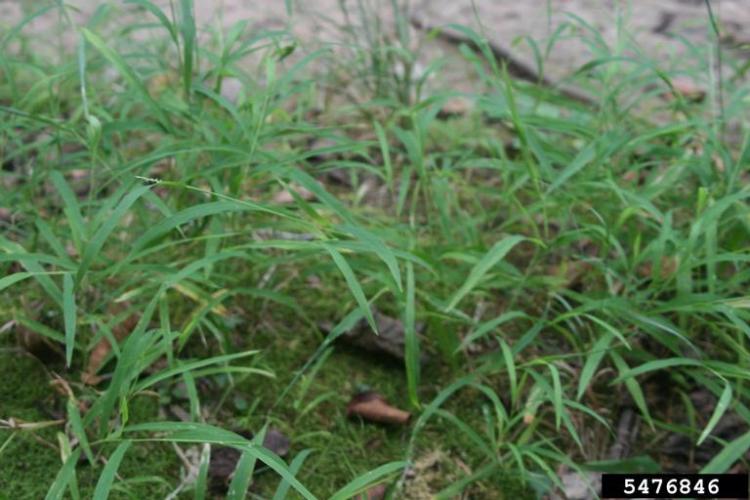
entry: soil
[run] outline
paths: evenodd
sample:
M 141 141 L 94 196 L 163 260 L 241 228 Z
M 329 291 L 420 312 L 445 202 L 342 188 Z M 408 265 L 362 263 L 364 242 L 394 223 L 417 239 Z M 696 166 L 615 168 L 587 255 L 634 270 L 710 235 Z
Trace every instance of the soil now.
M 593 58 L 628 55 L 636 51 L 659 63 L 660 68 L 670 70 L 676 63 L 683 72 L 707 59 L 705 54 L 715 49 L 717 40 L 713 32 L 705 2 L 700 0 L 539 0 L 524 2 L 509 0 L 399 0 L 410 22 L 413 45 L 419 44 L 424 64 L 438 55 L 456 52 L 441 37 L 424 37 L 430 28 L 442 28 L 450 32 L 450 24 L 465 25 L 482 34 L 493 45 L 523 65 L 543 74 L 553 82 L 560 82 Z M 196 0 L 195 5 L 196 20 L 206 37 L 219 26 L 226 28 L 238 22 L 247 22 L 252 30 L 274 30 L 288 28 L 303 48 L 309 50 L 323 42 L 351 42 L 353 33 L 360 42 L 378 19 L 385 32 L 395 32 L 392 0 L 298 0 L 289 2 L 277 0 Z M 718 23 L 722 47 L 744 59 L 750 58 L 750 12 L 746 0 L 713 0 L 711 4 Z M 32 20 L 22 28 L 32 42 L 38 42 L 40 52 L 74 47 L 78 39 L 77 30 L 64 26 L 58 9 L 51 9 Z M 70 0 L 68 13 L 75 29 L 95 23 L 100 9 L 116 9 L 123 12 L 117 18 L 121 21 L 134 14 L 135 6 L 112 1 Z M 29 0 L 0 0 L 0 30 L 13 26 L 32 13 L 38 11 L 40 3 Z M 450 85 L 465 79 L 466 71 L 458 70 L 449 76 L 445 84 Z M 592 38 L 576 36 L 583 31 L 595 32 L 599 41 L 593 44 L 583 40 Z M 169 1 L 158 0 L 154 2 L 169 12 Z M 534 45 L 544 63 L 540 68 Z M 702 72 L 709 79 L 707 68 Z

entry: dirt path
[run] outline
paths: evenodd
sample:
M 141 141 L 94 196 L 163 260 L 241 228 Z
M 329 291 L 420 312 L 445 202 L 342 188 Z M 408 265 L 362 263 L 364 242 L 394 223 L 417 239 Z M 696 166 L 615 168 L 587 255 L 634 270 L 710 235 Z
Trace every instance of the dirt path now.
M 454 23 L 467 25 L 484 34 L 492 44 L 529 68 L 538 68 L 529 39 L 534 40 L 542 53 L 547 53 L 542 71 L 553 81 L 559 81 L 593 58 L 638 53 L 659 62 L 661 67 L 669 69 L 672 64 L 679 63 L 682 70 L 701 64 L 712 49 L 712 35 L 704 0 L 473 0 L 411 0 L 408 4 L 410 20 L 427 28 L 444 26 Z M 284 0 L 195 0 L 196 17 L 201 27 L 229 26 L 244 19 L 255 29 L 275 29 L 289 26 L 305 48 L 313 41 L 342 41 L 341 27 L 347 24 L 338 0 L 297 0 L 289 19 Z M 750 3 L 746 0 L 712 0 L 714 12 L 720 21 L 723 47 L 743 58 L 750 58 Z M 348 7 L 351 24 L 357 25 L 364 18 L 358 5 L 364 5 L 368 24 L 376 17 L 382 17 L 385 26 L 392 26 L 391 0 L 344 0 Z M 24 14 L 40 8 L 41 2 L 29 0 L 0 0 L 0 33 L 23 18 Z M 78 26 L 86 23 L 97 9 L 106 4 L 126 15 L 133 10 L 133 6 L 118 2 L 99 2 L 92 0 L 71 0 L 67 3 L 79 11 L 72 16 Z M 41 16 L 24 28 L 24 32 L 49 47 L 49 38 L 59 23 L 59 13 L 52 11 Z M 426 59 L 450 50 L 436 41 L 425 47 Z M 62 44 L 72 46 L 76 39 L 75 30 L 66 29 L 61 35 Z M 157 4 L 168 6 L 169 1 L 159 0 Z M 365 27 L 361 25 L 354 30 L 360 34 Z M 590 37 L 576 36 L 588 30 Z M 549 49 L 546 43 L 551 39 L 556 39 Z M 416 30 L 413 34 L 424 35 L 424 30 Z M 599 40 L 592 44 L 584 40 Z M 53 38 L 52 46 L 59 42 Z

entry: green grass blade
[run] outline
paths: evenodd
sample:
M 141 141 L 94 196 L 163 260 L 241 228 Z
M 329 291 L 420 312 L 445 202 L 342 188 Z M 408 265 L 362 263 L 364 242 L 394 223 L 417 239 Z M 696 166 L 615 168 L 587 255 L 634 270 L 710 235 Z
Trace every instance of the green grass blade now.
M 109 47 L 99 35 L 83 27 L 82 32 L 87 41 L 93 45 L 95 49 L 101 53 L 118 71 L 132 88 L 139 94 L 139 96 L 155 116 L 161 125 L 167 130 L 172 130 L 172 125 L 169 118 L 160 106 L 151 96 L 146 87 L 132 68 L 127 63 L 124 58 Z
M 19 282 L 35 275 L 35 273 L 29 272 L 18 272 L 6 276 L 0 279 L 0 291 L 1 291 Z
M 404 316 L 404 334 L 405 364 L 407 379 L 408 392 L 411 404 L 418 409 L 421 406 L 419 401 L 418 390 L 420 382 L 420 347 L 416 329 L 415 308 L 415 282 L 413 266 L 412 262 L 407 262 L 406 302 Z
M 750 430 L 728 444 L 705 466 L 700 471 L 701 474 L 717 474 L 724 473 L 731 468 L 733 464 L 743 456 L 750 448 Z
M 383 127 L 377 122 L 373 122 L 374 127 L 383 159 L 383 164 L 388 188 L 392 193 L 395 187 L 394 184 L 393 167 L 391 161 L 390 147 Z
M 111 214 L 100 226 L 86 246 L 82 255 L 79 268 L 76 277 L 76 284 L 78 284 L 86 273 L 103 245 L 106 239 L 113 231 L 121 219 L 130 208 L 145 192 L 149 190 L 150 186 L 146 185 L 141 185 L 134 188 L 120 201 Z
M 68 419 L 71 424 L 72 430 L 91 465 L 94 466 L 94 456 L 87 437 L 82 421 L 77 402 L 72 397 L 67 400 L 67 409 Z
M 697 442 L 697 446 L 701 445 L 718 423 L 728 408 L 731 402 L 733 394 L 732 388 L 730 383 L 726 381 L 725 387 L 710 418 L 708 423 L 702 432 Z
M 556 176 L 554 182 L 550 185 L 545 194 L 547 196 L 549 195 L 558 188 L 570 178 L 594 160 L 596 156 L 596 142 L 591 142 L 577 155 L 565 169 Z
M 514 235 L 506 238 L 496 243 L 482 258 L 472 269 L 467 279 L 459 289 L 452 297 L 445 308 L 446 313 L 451 311 L 472 289 L 476 287 L 484 276 L 517 244 L 526 239 L 521 236 Z
M 549 362 L 548 367 L 551 373 L 553 383 L 551 396 L 555 413 L 555 428 L 559 431 L 564 410 L 563 405 L 562 385 L 559 371 L 555 365 Z
M 64 207 L 63 210 L 68 220 L 75 245 L 80 250 L 82 242 L 87 238 L 86 226 L 83 219 L 76 195 L 69 186 L 60 172 L 55 170 L 50 174 L 50 179 L 56 189 L 62 198 Z
M 76 449 L 67 459 L 59 471 L 48 491 L 45 500 L 62 500 L 65 490 L 75 477 L 75 470 L 81 451 L 80 449 Z
M 354 226 L 357 225 L 353 219 L 351 214 L 344 204 L 340 202 L 337 198 L 329 193 L 319 182 L 302 170 L 296 169 L 291 169 L 288 173 L 290 179 L 314 194 L 316 198 L 340 217 L 344 221 Z
M 58 306 L 62 307 L 62 293 L 60 289 L 50 277 L 49 274 L 38 261 L 38 259 L 31 258 L 27 251 L 18 244 L 10 241 L 4 238 L 0 234 L 0 249 L 9 253 L 26 254 L 30 257 L 18 261 L 42 287 Z M 18 281 L 26 278 L 11 278 L 10 275 L 0 279 L 10 278 L 5 286 L 0 286 L 0 289 L 9 286 Z
M 246 451 L 241 454 L 234 471 L 232 479 L 228 489 L 226 499 L 229 500 L 244 500 L 246 497 L 248 488 L 249 488 L 257 460 L 257 456 L 251 452 Z
M 636 377 L 648 372 L 681 366 L 705 367 L 704 363 L 696 359 L 673 357 L 674 358 L 659 359 L 648 362 L 631 369 L 624 373 L 621 373 L 619 377 L 613 381 L 614 384 L 619 383 L 626 379 Z
M 387 266 L 393 277 L 399 292 L 402 292 L 402 279 L 398 263 L 392 250 L 379 238 L 370 232 L 361 227 L 350 225 L 343 225 L 342 229 L 358 238 L 367 246 L 373 250 L 376 254 Z
M 168 32 L 172 40 L 177 47 L 178 44 L 178 39 L 177 32 L 173 24 L 159 7 L 148 0 L 125 0 L 125 4 L 135 4 L 140 6 L 155 16 Z
M 580 373 L 576 399 L 580 401 L 584 393 L 588 387 L 591 380 L 596 373 L 598 367 L 602 359 L 606 353 L 614 337 L 611 332 L 605 332 L 593 346 L 589 355 L 586 360 Z
M 127 440 L 120 443 L 109 458 L 97 482 L 93 496 L 93 500 L 105 500 L 109 497 L 113 482 L 118 468 L 125 454 L 131 445 L 131 441 Z
M 180 0 L 181 9 L 180 32 L 182 39 L 183 57 L 182 64 L 182 76 L 185 95 L 190 99 L 192 88 L 193 67 L 196 54 L 196 29 L 193 4 L 193 0 Z
M 360 284 L 348 263 L 338 250 L 329 245 L 323 245 L 331 256 L 334 262 L 344 276 L 345 280 L 361 311 L 373 331 L 378 335 L 378 329 L 373 317 L 371 309 Z
M 474 330 L 467 334 L 456 351 L 457 352 L 462 349 L 466 349 L 472 342 L 482 338 L 492 332 L 498 327 L 506 322 L 520 318 L 528 318 L 528 315 L 520 311 L 508 311 L 495 318 L 481 324 Z
M 379 480 L 404 468 L 408 465 L 408 462 L 399 461 L 386 464 L 380 466 L 359 476 L 331 496 L 329 500 L 347 500 L 364 491 L 369 487 L 379 482 Z
M 211 452 L 210 445 L 206 444 L 202 448 L 199 470 L 194 489 L 195 493 L 194 498 L 196 500 L 205 500 L 208 487 L 208 472 L 210 461 L 210 454 Z
M 513 353 L 510 347 L 505 340 L 501 339 L 499 340 L 503 357 L 508 375 L 511 397 L 511 407 L 514 407 L 518 399 L 519 389 L 517 382 L 517 371 Z
M 297 454 L 289 466 L 289 470 L 291 474 L 295 475 L 298 473 L 306 459 L 313 450 L 305 449 Z M 284 500 L 287 498 L 290 486 L 289 482 L 282 478 L 276 490 L 272 500 Z
M 213 357 L 179 365 L 177 367 L 159 372 L 146 378 L 138 383 L 135 387 L 135 391 L 138 392 L 146 389 L 161 381 L 180 375 L 186 372 L 193 371 L 210 365 L 226 363 L 233 360 L 255 355 L 259 351 L 247 351 L 243 352 Z
M 196 219 L 223 213 L 228 213 L 251 209 L 248 207 L 244 207 L 228 201 L 219 201 L 191 206 L 164 219 L 152 226 L 136 239 L 132 245 L 130 255 L 135 255 L 140 250 L 156 239 L 166 234 L 171 230 L 177 228 L 181 225 Z
M 641 412 L 644 418 L 651 428 L 654 429 L 654 424 L 647 405 L 645 396 L 641 387 L 637 382 L 635 378 L 629 376 L 625 377 L 622 375 L 629 372 L 629 368 L 624 359 L 614 350 L 610 350 L 609 355 L 620 373 L 620 378 L 622 378 L 626 387 L 638 408 Z
M 71 274 L 67 273 L 63 275 L 63 310 L 65 337 L 66 366 L 70 367 L 75 344 L 76 327 L 77 319 L 77 313 L 74 292 L 74 283 Z
M 225 446 L 232 446 L 244 452 L 249 452 L 289 482 L 291 486 L 305 498 L 311 500 L 316 500 L 315 496 L 295 478 L 286 465 L 278 456 L 266 449 L 252 445 L 248 440 L 237 434 L 230 431 L 206 424 L 198 423 L 170 422 L 151 422 L 128 426 L 123 430 L 127 432 L 143 432 L 166 433 L 150 439 L 156 441 L 192 442 L 217 444 Z

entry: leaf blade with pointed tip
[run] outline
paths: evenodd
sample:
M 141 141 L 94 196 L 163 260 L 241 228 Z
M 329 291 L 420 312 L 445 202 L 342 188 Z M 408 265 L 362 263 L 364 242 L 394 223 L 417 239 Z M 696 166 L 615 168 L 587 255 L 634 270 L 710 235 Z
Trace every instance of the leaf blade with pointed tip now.
M 109 496 L 116 472 L 125 454 L 132 443 L 129 439 L 120 443 L 109 458 L 97 482 L 93 496 L 93 500 L 106 500 Z
M 372 249 L 375 254 L 386 264 L 395 282 L 399 292 L 402 292 L 402 280 L 400 270 L 395 256 L 392 250 L 379 238 L 370 232 L 360 227 L 345 224 L 342 228 L 356 237 Z
M 66 366 L 70 367 L 75 344 L 76 326 L 76 308 L 74 292 L 74 282 L 71 274 L 67 273 L 63 277 L 63 311 L 65 338 Z
M 83 27 L 82 32 L 87 41 L 113 65 L 128 83 L 140 96 L 146 104 L 149 110 L 153 111 L 157 119 L 165 129 L 170 130 L 173 128 L 169 118 L 159 105 L 151 96 L 148 90 L 135 72 L 120 54 L 111 49 L 99 35 Z
M 750 430 L 743 435 L 734 440 L 725 446 L 700 472 L 702 474 L 717 474 L 725 472 L 750 449 Z
M 339 490 L 330 497 L 331 500 L 343 500 L 350 499 L 370 486 L 377 483 L 383 477 L 402 469 L 408 465 L 408 462 L 401 461 L 399 462 L 390 462 L 365 473 L 356 478 Z
M 378 334 L 378 330 L 368 302 L 361 286 L 348 263 L 341 253 L 330 245 L 323 245 L 331 256 L 334 262 L 343 275 L 348 286 L 351 292 L 359 306 L 368 323 L 376 334 Z
M 77 249 L 80 251 L 80 245 L 87 236 L 86 228 L 75 193 L 70 187 L 63 176 L 58 170 L 51 173 L 50 179 L 63 201 L 63 211 L 67 218 L 69 223 L 72 236 Z
M 449 312 L 473 289 L 477 286 L 482 278 L 489 272 L 492 267 L 505 257 L 510 250 L 516 245 L 527 238 L 516 235 L 512 235 L 496 243 L 480 260 L 471 270 L 467 279 L 459 289 L 452 297 L 445 308 L 445 312 Z
M 148 422 L 127 426 L 123 432 L 141 432 L 168 433 L 151 439 L 155 441 L 196 442 L 217 444 L 234 447 L 243 452 L 247 451 L 272 469 L 280 476 L 289 482 L 291 486 L 305 498 L 311 500 L 316 500 L 315 496 L 292 474 L 282 459 L 272 452 L 264 448 L 254 445 L 243 437 L 233 432 L 207 424 L 199 423 L 173 422 Z
M 0 279 L 0 291 L 6 288 L 11 286 L 16 283 L 26 279 L 35 275 L 35 273 L 29 272 L 17 272 L 6 276 Z
M 291 474 L 296 474 L 298 473 L 307 457 L 312 451 L 311 449 L 305 449 L 298 453 L 292 461 L 289 468 Z M 287 497 L 290 486 L 289 482 L 282 477 L 272 500 L 283 500 Z
M 719 422 L 731 403 L 733 393 L 730 382 L 726 382 L 725 387 L 710 418 L 708 423 L 702 432 L 697 442 L 697 446 L 700 446 Z
M 91 465 L 94 465 L 94 456 L 87 437 L 82 421 L 80 412 L 76 401 L 71 396 L 67 402 L 67 409 L 68 419 L 71 425 L 73 432 Z
M 65 461 L 54 480 L 47 493 L 44 500 L 61 500 L 67 487 L 75 477 L 75 467 L 80 456 L 81 450 L 77 448 Z
M 419 340 L 416 330 L 415 305 L 415 283 L 413 266 L 412 262 L 407 262 L 406 297 L 406 302 L 404 316 L 404 348 L 405 366 L 407 374 L 407 380 L 408 392 L 411 404 L 416 408 L 421 407 L 417 393 L 420 381 L 420 349 Z
M 102 223 L 86 246 L 84 250 L 76 276 L 76 283 L 79 283 L 93 262 L 94 259 L 104 244 L 106 238 L 110 235 L 126 212 L 144 193 L 150 189 L 150 185 L 140 185 L 131 190 L 116 206 L 110 216 Z
M 609 346 L 614 338 L 614 335 L 610 332 L 605 332 L 605 334 L 597 340 L 592 349 L 590 354 L 586 360 L 580 374 L 577 392 L 576 399 L 580 401 L 591 380 L 595 374 L 597 369 Z

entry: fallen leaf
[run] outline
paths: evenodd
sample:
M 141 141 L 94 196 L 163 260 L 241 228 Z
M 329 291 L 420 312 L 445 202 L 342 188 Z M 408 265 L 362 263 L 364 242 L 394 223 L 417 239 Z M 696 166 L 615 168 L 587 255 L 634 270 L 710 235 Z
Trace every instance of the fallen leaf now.
M 380 500 L 384 499 L 387 490 L 387 486 L 381 483 L 371 487 L 364 493 L 355 497 L 358 500 Z
M 278 456 L 283 457 L 287 455 L 290 449 L 290 441 L 288 437 L 278 430 L 274 428 L 269 428 L 264 436 L 263 446 L 273 452 Z
M 407 412 L 389 405 L 383 396 L 373 391 L 365 391 L 352 397 L 347 407 L 347 417 L 357 416 L 369 421 L 388 424 L 405 424 L 409 421 L 411 414 Z
M 641 176 L 639 171 L 637 170 L 629 170 L 622 176 L 622 180 L 626 182 L 635 182 L 639 180 Z
M 443 118 L 466 115 L 470 109 L 471 103 L 467 98 L 459 96 L 448 99 L 443 105 L 438 116 Z
M 165 72 L 157 74 L 149 80 L 147 87 L 149 92 L 153 97 L 157 97 L 170 88 L 175 88 L 176 84 L 179 80 L 179 78 L 177 74 L 173 72 Z
M 211 481 L 211 486 L 212 490 L 222 492 L 226 490 L 233 473 L 241 456 L 241 452 L 235 448 L 220 446 L 212 449 L 211 454 L 208 473 Z M 287 456 L 290 448 L 290 440 L 285 435 L 275 428 L 268 428 L 263 442 L 263 446 L 281 457 Z M 234 431 L 247 439 L 252 439 L 253 435 L 246 431 Z
M 301 186 L 294 185 L 290 185 L 288 189 L 278 192 L 272 199 L 273 202 L 280 204 L 289 204 L 294 203 L 295 199 L 290 190 L 292 190 L 301 198 L 308 201 L 314 199 L 315 197 L 314 193 L 305 188 Z
M 675 274 L 679 266 L 679 261 L 677 257 L 673 256 L 662 256 L 660 260 L 660 267 L 658 277 L 662 280 L 666 280 Z M 637 268 L 637 274 L 642 278 L 655 278 L 657 277 L 650 261 L 646 261 Z
M 217 491 L 225 491 L 231 477 L 236 467 L 238 461 L 241 455 L 240 451 L 231 447 L 215 447 L 211 452 L 208 473 L 210 480 L 212 490 Z
M 373 315 L 379 334 L 375 335 L 366 320 L 362 319 L 351 329 L 343 334 L 340 339 L 345 342 L 368 351 L 388 355 L 400 361 L 405 361 L 405 332 L 403 322 L 374 310 Z M 428 356 L 423 352 L 420 356 L 420 363 L 428 362 Z M 423 324 L 418 322 L 415 326 L 418 334 L 423 330 Z M 327 332 L 331 330 L 331 324 L 322 324 L 321 328 Z
M 695 82 L 690 79 L 682 77 L 678 77 L 673 79 L 672 80 L 672 88 L 670 92 L 664 92 L 663 97 L 668 100 L 674 100 L 675 95 L 680 96 L 688 101 L 699 102 L 703 100 L 706 95 L 706 91 L 695 84 Z

